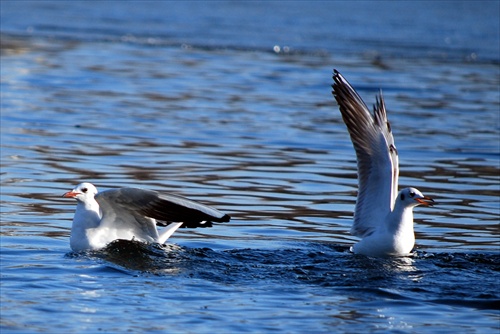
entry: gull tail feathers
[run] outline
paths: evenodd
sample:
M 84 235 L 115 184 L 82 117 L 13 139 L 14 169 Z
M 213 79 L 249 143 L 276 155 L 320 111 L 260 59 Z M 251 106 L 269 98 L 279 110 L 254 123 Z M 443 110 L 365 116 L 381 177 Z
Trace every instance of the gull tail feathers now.
M 159 233 L 158 242 L 158 243 L 163 244 L 164 244 L 175 231 L 183 225 L 183 223 L 171 223 Z

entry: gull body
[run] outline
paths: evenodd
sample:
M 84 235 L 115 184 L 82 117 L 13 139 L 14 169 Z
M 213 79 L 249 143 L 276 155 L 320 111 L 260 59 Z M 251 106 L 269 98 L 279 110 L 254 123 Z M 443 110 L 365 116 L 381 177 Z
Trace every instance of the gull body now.
M 215 209 L 179 196 L 158 193 L 154 191 L 135 188 L 123 188 L 104 191 L 99 193 L 93 184 L 85 182 L 78 185 L 71 191 L 65 193 L 63 197 L 77 199 L 77 205 L 71 229 L 70 244 L 73 251 L 97 250 L 118 239 L 135 240 L 146 242 L 154 242 L 162 244 L 180 227 L 211 227 L 213 222 L 228 222 L 230 217 Z M 157 228 L 158 220 L 169 224 L 159 232 Z
M 351 233 L 362 239 L 350 249 L 355 253 L 376 257 L 391 256 L 405 256 L 410 254 L 415 244 L 413 216 L 413 207 L 420 205 L 431 206 L 434 200 L 425 196 L 418 190 L 414 188 L 404 188 L 398 194 L 399 161 L 398 154 L 388 119 L 384 100 L 381 92 L 377 97 L 372 114 L 356 91 L 338 71 L 334 70 L 332 92 L 339 106 L 340 111 L 349 133 L 357 156 L 358 178 L 358 194 Z

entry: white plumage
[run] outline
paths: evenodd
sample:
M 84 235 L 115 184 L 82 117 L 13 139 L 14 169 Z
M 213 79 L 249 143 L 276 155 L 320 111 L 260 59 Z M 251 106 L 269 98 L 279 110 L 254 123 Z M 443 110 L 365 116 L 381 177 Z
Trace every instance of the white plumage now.
M 228 222 L 230 217 L 215 209 L 179 196 L 162 194 L 149 190 L 130 188 L 113 189 L 98 193 L 96 187 L 90 183 L 85 182 L 78 185 L 72 191 L 65 193 L 63 197 L 77 199 L 77 206 L 71 230 L 70 245 L 74 251 L 93 250 L 103 248 L 109 243 L 117 239 L 136 240 L 147 242 L 156 242 L 162 244 L 181 226 L 190 227 L 212 227 L 211 222 Z M 168 225 L 159 232 L 156 227 L 158 219 Z
M 413 225 L 413 208 L 418 205 L 432 206 L 433 200 L 414 188 L 405 188 L 398 193 L 398 184 L 399 168 L 398 154 L 386 112 L 385 104 L 382 94 L 377 97 L 373 115 L 369 111 L 366 105 L 354 89 L 338 71 L 334 70 L 333 81 L 333 93 L 351 138 L 357 156 L 358 176 L 358 194 L 351 233 L 363 239 L 352 247 L 352 252 L 372 256 L 401 256 L 408 255 L 414 247 L 415 240 Z

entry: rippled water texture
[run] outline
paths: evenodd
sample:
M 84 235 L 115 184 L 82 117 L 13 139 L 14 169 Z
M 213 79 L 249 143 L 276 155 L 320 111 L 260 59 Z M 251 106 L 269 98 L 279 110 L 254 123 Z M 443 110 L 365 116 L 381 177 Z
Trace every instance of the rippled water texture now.
M 210 3 L 172 2 L 111 2 L 3 1 L 1 7 L 1 331 L 54 333 L 139 332 L 231 333 L 236 332 L 307 332 L 488 333 L 499 330 L 499 238 L 500 177 L 499 84 L 499 2 L 299 2 L 224 2 Z M 371 259 L 349 253 L 349 248 L 357 239 L 349 234 L 357 192 L 356 157 L 330 88 L 333 67 L 340 70 L 371 106 L 379 89 L 383 90 L 400 157 L 400 187 L 414 186 L 437 201 L 436 207 L 415 209 L 416 256 L 402 259 Z M 101 189 L 132 186 L 179 194 L 213 206 L 233 217 L 232 222 L 205 229 L 181 229 L 164 247 L 121 240 L 96 253 L 70 253 L 69 234 L 75 203 L 60 196 L 81 181 L 91 181 Z

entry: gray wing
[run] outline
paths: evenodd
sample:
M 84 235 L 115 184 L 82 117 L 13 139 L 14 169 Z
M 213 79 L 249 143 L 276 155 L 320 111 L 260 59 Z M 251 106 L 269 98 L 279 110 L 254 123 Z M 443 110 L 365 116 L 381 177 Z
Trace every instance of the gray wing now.
M 334 82 L 332 86 L 334 95 L 356 151 L 358 170 L 358 194 L 354 218 L 354 223 L 350 233 L 362 237 L 371 233 L 385 218 L 388 213 L 392 211 L 397 194 L 398 182 L 398 157 L 390 125 L 388 121 L 384 101 L 381 93 L 377 98 L 373 116 L 362 99 L 349 83 L 338 71 L 334 70 L 333 78 Z
M 126 212 L 140 220 L 149 219 L 153 219 L 168 222 L 182 222 L 184 227 L 196 228 L 197 227 L 210 227 L 212 222 L 228 222 L 231 217 L 215 209 L 180 196 L 159 193 L 154 191 L 135 188 L 121 188 L 102 192 L 95 196 L 101 207 L 104 222 L 106 213 L 113 213 L 110 211 L 115 211 Z

